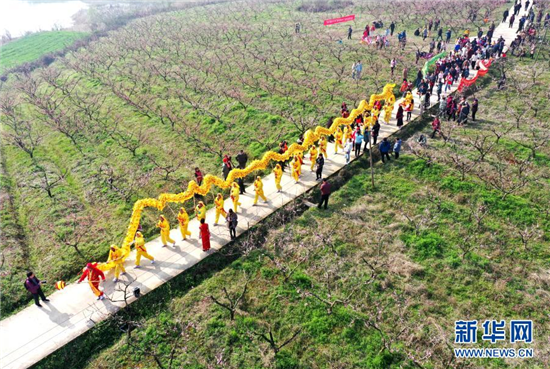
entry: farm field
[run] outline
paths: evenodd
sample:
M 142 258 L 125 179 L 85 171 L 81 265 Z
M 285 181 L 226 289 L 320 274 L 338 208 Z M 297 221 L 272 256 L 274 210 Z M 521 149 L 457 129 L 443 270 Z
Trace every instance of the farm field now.
M 87 36 L 87 32 L 61 31 L 52 31 L 48 32 L 35 33 L 12 41 L 4 45 L 0 46 L 0 75 L 4 73 L 8 70 L 24 63 L 36 61 L 44 55 L 53 52 L 59 51 L 72 44 L 77 40 Z
M 309 209 L 300 201 L 281 210 L 256 229 L 143 298 L 37 364 L 36 368 L 190 367 L 269 368 L 440 368 L 544 368 L 550 366 L 550 351 L 547 346 L 550 275 L 550 110 L 547 105 L 550 71 L 548 39 L 537 38 L 535 56 L 519 58 L 514 53 L 495 61 L 482 81 L 462 93 L 481 102 L 477 120 L 462 126 L 444 117 L 440 133 L 433 137 L 430 125 L 439 106 L 424 113 L 415 133 L 405 130 L 403 155 L 396 161 L 375 164 L 375 188 L 371 188 L 367 156 L 345 168 L 336 179 L 329 210 Z M 479 0 L 464 4 L 457 2 L 283 1 L 214 3 L 136 19 L 45 67 L 26 74 L 10 74 L 0 85 L 0 228 L 2 319 L 32 303 L 22 285 L 27 269 L 51 281 L 73 281 L 87 262 L 106 260 L 110 244 L 121 244 L 135 200 L 185 190 L 196 168 L 221 177 L 222 156 L 244 149 L 252 160 L 277 147 L 281 141 L 295 142 L 308 128 L 329 124 L 345 101 L 351 108 L 392 81 L 397 95 L 406 68 L 411 81 L 427 59 L 414 60 L 416 51 L 427 52 L 436 30 L 424 39 L 413 32 L 435 18 L 456 37 L 500 21 L 509 3 Z M 535 358 L 523 360 L 456 360 L 451 349 L 456 319 L 533 319 Z M 0 49 L 3 70 L 6 54 L 13 64 L 63 42 L 60 34 L 47 40 L 19 40 Z M 392 20 L 397 26 L 388 46 L 379 49 L 359 42 L 364 25 L 384 19 L 381 35 Z M 143 235 L 156 238 L 158 211 L 146 210 L 142 216 Z M 356 21 L 324 27 L 323 20 L 355 13 Z M 360 59 L 364 65 L 361 80 L 351 78 L 351 65 Z M 169 204 L 163 212 L 174 226 L 179 206 Z M 407 46 L 398 45 L 396 33 L 407 31 Z M 418 144 L 419 133 L 428 137 L 427 146 Z M 313 202 L 319 198 L 316 190 L 304 199 Z M 397 59 L 396 72 L 390 73 L 390 59 Z M 548 3 L 541 2 L 539 11 L 548 12 Z M 351 41 L 346 38 L 349 25 L 354 29 Z M 63 35 L 74 40 L 85 34 Z M 204 198 L 211 207 L 213 193 Z
M 192 178 L 194 167 L 200 167 L 204 173 L 221 174 L 221 156 L 226 153 L 234 155 L 242 148 L 253 158 L 277 146 L 281 140 L 295 141 L 306 129 L 326 122 L 338 114 L 342 100 L 353 106 L 391 81 L 400 82 L 400 74 L 390 77 L 389 60 L 396 56 L 400 69 L 407 67 L 413 77 L 422 62 L 415 66 L 414 52 L 428 43 L 421 38 L 411 37 L 405 51 L 401 50 L 394 35 L 388 48 L 380 50 L 360 44 L 360 29 L 381 15 L 396 17 L 397 28 L 410 31 L 426 17 L 399 3 L 392 7 L 360 3 L 356 6 L 338 2 L 320 13 L 313 3 L 304 9 L 293 3 L 251 3 L 244 9 L 235 3 L 211 5 L 138 19 L 43 69 L 38 69 L 26 76 L 11 75 L 1 86 L 3 110 L 2 184 L 5 194 L 3 205 L 3 247 L 5 277 L 1 282 L 6 298 L 3 303 L 2 317 L 28 302 L 26 292 L 20 289 L 21 277 L 28 268 L 53 280 L 73 278 L 86 261 L 105 259 L 110 243 L 120 243 L 134 201 L 164 192 L 180 192 Z M 358 12 L 353 40 L 344 40 L 348 24 L 325 28 L 322 19 L 338 16 L 336 11 Z M 435 9 L 456 33 L 471 22 L 467 17 L 455 19 L 449 8 Z M 146 238 L 156 234 L 156 212 L 145 212 L 142 225 Z M 365 67 L 361 81 L 351 79 L 350 66 L 360 58 Z M 479 11 L 496 11 L 498 4 L 486 3 Z M 177 208 L 172 206 L 166 213 L 174 222 Z M 302 31 L 295 34 L 295 23 L 301 23 Z

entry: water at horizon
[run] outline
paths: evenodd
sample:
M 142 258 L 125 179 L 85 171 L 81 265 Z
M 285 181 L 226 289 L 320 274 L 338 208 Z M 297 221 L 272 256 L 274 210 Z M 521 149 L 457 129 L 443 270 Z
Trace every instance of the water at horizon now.
M 72 16 L 82 9 L 87 9 L 89 5 L 81 1 L 63 1 L 63 0 L 47 2 L 32 2 L 24 0 L 0 0 L 0 35 L 4 35 L 7 30 L 14 37 L 19 37 L 23 35 L 27 32 L 47 31 L 51 30 L 55 27 L 67 28 L 72 26 L 74 22 Z

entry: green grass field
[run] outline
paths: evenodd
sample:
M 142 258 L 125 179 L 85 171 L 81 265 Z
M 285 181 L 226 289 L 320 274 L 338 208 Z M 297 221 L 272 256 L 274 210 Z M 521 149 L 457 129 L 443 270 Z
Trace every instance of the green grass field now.
M 77 40 L 89 35 L 85 32 L 61 31 L 50 31 L 46 32 L 35 33 L 15 40 L 4 45 L 0 46 L 0 75 L 8 70 L 21 64 L 37 60 L 44 55 L 52 52 L 59 51 L 72 44 Z

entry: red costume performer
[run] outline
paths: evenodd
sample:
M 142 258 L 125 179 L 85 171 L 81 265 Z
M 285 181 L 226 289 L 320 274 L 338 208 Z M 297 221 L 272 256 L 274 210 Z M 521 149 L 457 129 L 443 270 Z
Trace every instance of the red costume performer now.
M 203 218 L 199 227 L 200 231 L 200 235 L 202 240 L 202 245 L 203 251 L 208 251 L 210 248 L 210 234 L 208 224 L 205 223 Z
M 88 263 L 82 275 L 78 281 L 78 283 L 82 282 L 87 276 L 88 282 L 91 288 L 93 293 L 98 297 L 98 300 L 102 300 L 104 297 L 103 291 L 99 290 L 100 277 L 105 281 L 105 276 L 103 272 L 97 268 L 97 263 L 93 264 L 92 263 Z

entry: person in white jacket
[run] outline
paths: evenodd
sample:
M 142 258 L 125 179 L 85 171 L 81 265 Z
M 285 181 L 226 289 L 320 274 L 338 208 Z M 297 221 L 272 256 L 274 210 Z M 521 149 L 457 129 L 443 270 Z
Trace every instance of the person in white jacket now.
M 346 143 L 345 142 L 344 151 L 346 160 L 346 164 L 348 164 L 350 161 L 350 155 L 353 148 L 353 142 L 351 138 L 350 137 Z

